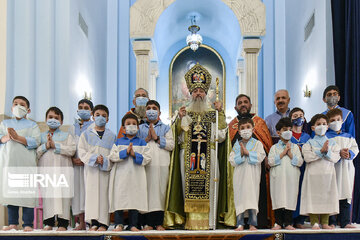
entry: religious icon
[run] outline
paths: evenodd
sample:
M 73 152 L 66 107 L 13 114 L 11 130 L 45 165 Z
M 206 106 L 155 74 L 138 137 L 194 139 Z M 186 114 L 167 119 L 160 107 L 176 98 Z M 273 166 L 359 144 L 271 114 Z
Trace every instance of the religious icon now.
M 195 153 L 191 153 L 190 163 L 190 167 L 191 171 L 193 171 L 195 167 L 196 161 L 196 157 L 195 159 L 196 154 Z
M 202 153 L 200 157 L 201 160 L 200 161 L 201 169 L 205 171 L 206 166 L 206 162 L 205 153 Z

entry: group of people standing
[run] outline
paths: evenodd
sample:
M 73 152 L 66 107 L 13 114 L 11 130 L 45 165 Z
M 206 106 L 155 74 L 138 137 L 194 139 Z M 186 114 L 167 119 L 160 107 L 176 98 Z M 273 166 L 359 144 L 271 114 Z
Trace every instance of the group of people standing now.
M 125 114 L 117 137 L 106 126 L 109 119 L 109 109 L 101 104 L 94 106 L 92 102 L 86 99 L 79 100 L 77 113 L 79 120 L 66 132 L 60 130 L 64 118 L 61 110 L 56 107 L 49 108 L 44 116 L 49 130 L 41 134 L 37 124 L 25 117 L 30 113 L 30 103 L 24 96 L 18 96 L 13 99 L 12 110 L 14 118 L 5 120 L 0 124 L 0 168 L 9 167 L 72 167 L 74 171 L 73 187 L 74 197 L 43 198 L 44 230 L 67 230 L 70 218 L 70 208 L 78 223 L 74 230 L 85 230 L 87 222 L 90 231 L 106 231 L 113 222 L 115 231 L 159 230 L 182 228 L 195 230 L 233 227 L 240 231 L 248 227 L 251 231 L 258 228 L 287 229 L 302 228 L 308 215 L 313 229 L 332 228 L 337 225 L 346 228 L 352 227 L 350 219 L 350 207 L 353 189 L 354 169 L 352 161 L 359 152 L 356 142 L 353 115 L 349 110 L 339 107 L 340 91 L 335 85 L 325 89 L 323 99 L 329 108 L 323 113 L 314 115 L 309 123 L 305 120 L 304 111 L 300 108 L 288 109 L 290 98 L 286 90 L 276 91 L 274 101 L 277 111 L 264 120 L 251 113 L 251 98 L 241 93 L 235 100 L 235 109 L 238 114 L 228 125 L 220 100 L 210 104 L 207 96 L 211 79 L 192 81 L 190 77 L 187 84 L 191 98 L 189 105 L 180 108 L 171 126 L 164 124 L 161 120 L 160 104 L 154 100 L 150 100 L 145 89 L 140 88 L 135 91 L 133 103 L 135 107 Z M 8 225 L 3 230 L 19 229 L 19 207 L 23 208 L 23 227 L 25 231 L 32 231 L 36 199 L 6 198 L 1 190 L 0 203 L 8 207 Z M 2 180 L 6 173 L 0 172 Z

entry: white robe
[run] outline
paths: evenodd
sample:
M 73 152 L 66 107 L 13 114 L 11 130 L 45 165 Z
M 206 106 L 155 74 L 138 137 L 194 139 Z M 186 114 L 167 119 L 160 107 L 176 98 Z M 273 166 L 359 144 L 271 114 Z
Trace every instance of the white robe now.
M 3 180 L 4 174 L 4 168 L 7 167 L 36 167 L 37 165 L 36 150 L 40 143 L 40 130 L 37 124 L 30 120 L 24 118 L 19 120 L 13 119 L 5 119 L 0 125 L 0 138 L 8 134 L 7 128 L 14 128 L 18 135 L 26 138 L 27 142 L 27 147 L 22 144 L 11 140 L 4 144 L 0 142 L 0 177 L 1 181 L 0 188 L 0 204 L 6 205 L 10 205 L 27 207 L 32 208 L 36 207 L 37 201 L 35 197 L 24 198 L 20 197 L 14 198 L 5 198 L 3 190 L 7 191 L 5 188 L 3 189 Z
M 210 172 L 210 189 L 209 193 L 210 197 L 210 201 L 209 224 L 209 228 L 212 229 L 214 228 L 213 222 L 214 216 L 214 199 L 215 183 L 219 192 L 218 182 L 214 183 L 215 173 L 216 173 L 217 178 L 220 179 L 219 165 L 217 162 L 217 168 L 215 168 L 215 161 L 218 161 L 216 154 L 215 149 L 211 148 L 211 153 L 210 160 L 211 158 L 210 167 L 211 171 Z M 183 196 L 185 196 L 185 149 L 180 149 L 180 166 L 182 181 L 183 192 Z M 227 133 L 227 126 L 226 128 L 218 130 L 218 142 L 221 143 L 226 139 Z M 216 123 L 212 123 L 211 126 L 212 131 L 211 134 L 211 142 L 214 143 L 215 141 L 216 133 L 215 128 L 216 130 Z M 191 121 L 186 116 L 182 118 L 181 125 L 183 129 L 190 125 Z M 179 138 L 179 144 L 184 143 L 184 131 L 182 131 Z
M 249 152 L 249 156 L 241 156 L 241 150 L 240 145 L 238 141 L 236 141 L 230 154 L 229 161 L 232 166 L 234 166 L 233 181 L 234 198 L 236 214 L 237 216 L 245 211 L 253 208 L 258 214 L 259 188 L 260 190 L 261 163 L 266 156 L 262 143 L 254 138 L 250 138 L 245 147 Z
M 320 150 L 327 139 L 324 135 L 323 137 L 315 136 L 314 138 L 309 140 L 306 144 L 303 145 L 302 150 L 305 162 L 307 163 L 302 186 L 300 210 L 300 215 L 319 214 L 328 214 L 333 215 L 339 213 L 338 190 L 336 180 L 336 174 L 334 165 L 340 158 L 339 153 L 340 149 L 333 139 L 329 139 L 329 150 L 326 155 L 320 153 Z
M 164 211 L 165 207 L 165 202 L 169 173 L 170 157 L 170 153 L 174 147 L 174 143 L 173 134 L 171 128 L 160 121 L 154 126 L 155 133 L 159 136 L 160 142 L 159 144 L 152 140 L 147 143 L 150 149 L 151 157 L 151 162 L 145 166 L 147 183 L 148 201 L 148 212 L 157 211 Z M 139 133 L 139 137 L 143 139 L 147 137 L 149 130 L 149 125 L 145 123 L 140 126 Z
M 111 153 L 109 157 L 113 164 L 110 175 L 109 190 L 109 212 L 113 212 L 119 210 L 137 210 L 141 212 L 148 212 L 147 187 L 145 166 L 150 163 L 151 159 L 150 147 L 146 143 L 145 141 L 137 137 L 130 139 L 124 137 L 119 139 L 118 139 L 111 149 Z M 136 159 L 127 154 L 126 151 L 130 143 L 132 141 Z
M 347 203 L 351 204 L 351 202 L 353 191 L 355 172 L 355 168 L 353 164 L 353 160 L 359 152 L 358 146 L 355 139 L 349 134 L 344 135 L 344 134 L 332 138 L 341 149 L 348 148 L 355 155 L 349 159 L 340 159 L 335 165 L 337 183 L 339 198 L 341 200 L 347 199 Z
M 76 216 L 77 215 L 85 212 L 85 181 L 84 170 L 84 166 L 75 166 L 74 164 L 74 196 L 71 203 L 72 210 L 72 214 Z M 88 122 L 84 122 L 84 124 L 81 129 L 80 126 L 77 122 L 69 128 L 69 132 L 74 138 L 76 142 L 77 146 L 78 146 L 79 139 L 82 132 L 84 132 L 87 128 L 93 124 L 95 123 L 91 121 L 86 121 Z M 74 156 L 75 158 L 79 158 L 78 151 L 78 147 L 77 150 Z
M 268 158 L 268 162 L 271 167 L 270 172 L 270 191 L 273 210 L 284 208 L 288 210 L 296 210 L 299 186 L 300 167 L 303 163 L 303 159 L 298 145 L 290 142 L 291 146 L 291 150 L 290 150 L 293 155 L 292 160 L 287 154 L 280 160 L 280 155 L 284 150 L 286 146 L 280 139 L 279 142 L 271 147 Z
M 39 159 L 38 165 L 39 167 L 39 171 L 44 173 L 48 170 L 45 168 L 54 168 L 55 171 L 60 169 L 60 172 L 62 167 L 72 168 L 73 164 L 71 158 L 75 154 L 76 148 L 76 144 L 75 140 L 69 133 L 63 132 L 58 129 L 54 133 L 52 137 L 55 144 L 55 149 L 46 149 L 48 131 L 41 134 L 41 144 L 37 150 L 37 155 Z M 73 192 L 73 184 L 73 179 L 67 179 L 72 181 L 72 183 L 68 181 L 70 189 L 55 189 L 52 191 L 56 191 L 57 198 L 52 198 L 49 196 L 45 196 L 42 193 L 43 201 L 43 218 L 46 219 L 51 218 L 57 215 L 61 218 L 65 219 L 70 220 L 70 209 L 71 197 L 69 197 L 69 192 Z M 64 197 L 57 197 L 61 195 Z
M 85 182 L 85 221 L 90 223 L 92 219 L 96 220 L 105 225 L 109 225 L 109 203 L 108 199 L 109 189 L 109 182 L 110 170 L 112 165 L 109 159 L 109 155 L 112 147 L 116 139 L 116 135 L 106 128 L 101 140 L 93 125 L 81 134 L 79 141 L 78 150 L 81 161 L 85 164 L 84 168 Z M 99 154 L 103 156 L 104 161 L 103 165 L 98 165 L 96 161 Z

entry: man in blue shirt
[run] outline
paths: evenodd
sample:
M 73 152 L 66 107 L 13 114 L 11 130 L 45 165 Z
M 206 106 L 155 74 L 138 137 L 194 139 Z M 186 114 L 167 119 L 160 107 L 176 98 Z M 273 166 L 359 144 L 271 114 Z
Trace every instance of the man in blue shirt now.
M 290 110 L 288 106 L 290 102 L 290 99 L 288 91 L 284 89 L 281 89 L 276 92 L 274 96 L 274 102 L 277 109 L 276 111 L 265 118 L 266 124 L 269 130 L 274 144 L 278 142 L 279 138 L 278 134 L 276 132 L 275 126 L 281 118 L 288 117 L 290 112 Z

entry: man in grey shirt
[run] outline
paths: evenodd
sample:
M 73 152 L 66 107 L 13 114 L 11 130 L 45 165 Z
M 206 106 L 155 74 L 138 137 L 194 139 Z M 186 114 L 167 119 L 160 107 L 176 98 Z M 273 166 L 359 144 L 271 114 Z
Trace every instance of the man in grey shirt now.
M 284 89 L 281 89 L 276 92 L 274 96 L 274 102 L 277 109 L 276 112 L 273 113 L 266 117 L 265 120 L 267 126 L 270 132 L 271 136 L 273 140 L 273 144 L 277 143 L 279 139 L 279 137 L 276 131 L 275 127 L 277 123 L 281 118 L 288 117 L 290 112 L 290 108 L 288 106 L 290 102 L 290 99 L 288 91 Z

